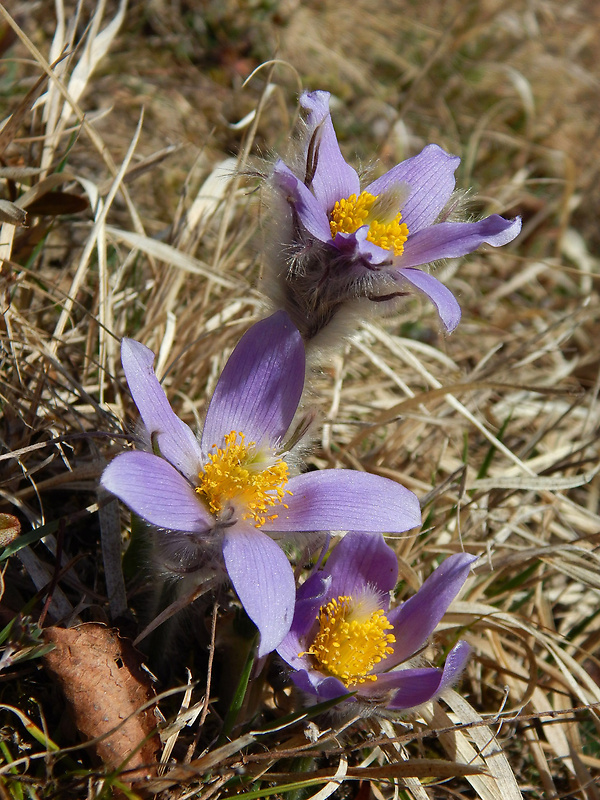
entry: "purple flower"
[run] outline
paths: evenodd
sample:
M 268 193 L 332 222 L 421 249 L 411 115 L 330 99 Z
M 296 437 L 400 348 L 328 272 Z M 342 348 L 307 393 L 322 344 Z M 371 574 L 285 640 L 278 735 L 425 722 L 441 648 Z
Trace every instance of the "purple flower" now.
M 122 361 L 129 387 L 142 419 L 153 452 L 131 451 L 118 455 L 102 474 L 101 484 L 148 522 L 165 530 L 162 538 L 186 558 L 179 571 L 190 571 L 211 548 L 221 550 L 225 568 L 243 606 L 261 634 L 259 656 L 268 653 L 278 645 L 290 628 L 295 600 L 295 584 L 292 569 L 283 551 L 269 535 L 278 532 L 304 532 L 337 530 L 404 531 L 420 525 L 420 509 L 416 495 L 393 481 L 372 474 L 349 470 L 321 470 L 290 477 L 283 440 L 298 407 L 304 383 L 305 363 L 303 340 L 283 310 L 255 324 L 241 339 L 222 372 L 209 406 L 200 440 L 174 413 L 153 370 L 154 353 L 131 338 L 122 340 Z
M 355 691 L 353 698 L 384 706 L 390 710 L 403 710 L 417 706 L 432 699 L 455 681 L 466 664 L 470 647 L 460 640 L 447 656 L 444 668 L 396 668 L 419 653 L 466 580 L 472 563 L 477 558 L 466 554 L 456 554 L 449 557 L 433 572 L 415 595 L 398 607 L 389 610 L 389 594 L 397 584 L 398 566 L 395 552 L 384 542 L 383 535 L 348 533 L 333 550 L 324 569 L 313 573 L 298 590 L 293 622 L 290 631 L 276 651 L 293 669 L 292 680 L 299 689 L 314 695 L 322 702 Z
M 455 187 L 454 173 L 461 160 L 433 144 L 427 146 L 417 155 L 401 163 L 361 190 L 358 174 L 342 157 L 329 111 L 329 92 L 315 91 L 302 94 L 300 102 L 308 111 L 306 144 L 300 164 L 293 171 L 281 159 L 275 164 L 272 180 L 277 193 L 287 201 L 288 212 L 281 243 L 287 248 L 285 269 L 280 263 L 277 268 L 285 283 L 276 299 L 284 305 L 308 340 L 330 322 L 344 300 L 355 296 L 381 302 L 417 289 L 433 302 L 446 329 L 451 332 L 460 321 L 460 307 L 451 292 L 432 276 L 416 267 L 441 259 L 461 256 L 472 252 L 484 243 L 500 246 L 512 241 L 522 228 L 520 218 L 511 221 L 495 214 L 473 223 L 450 222 L 440 217 Z

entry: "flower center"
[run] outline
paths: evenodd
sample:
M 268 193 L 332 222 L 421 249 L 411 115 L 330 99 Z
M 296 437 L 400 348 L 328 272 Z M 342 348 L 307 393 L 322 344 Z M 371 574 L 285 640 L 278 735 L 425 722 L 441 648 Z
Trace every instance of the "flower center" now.
M 265 461 L 252 442 L 246 445 L 244 434 L 232 431 L 224 437 L 225 447 L 208 454 L 209 461 L 204 466 L 204 471 L 199 476 L 200 482 L 195 491 L 203 496 L 208 502 L 211 512 L 218 514 L 233 501 L 245 507 L 241 519 L 252 518 L 257 526 L 263 525 L 267 519 L 272 520 L 277 519 L 277 514 L 268 515 L 268 509 L 281 502 L 286 494 L 292 493 L 284 487 L 288 480 L 288 466 L 282 459 L 265 467 Z
M 342 681 L 346 686 L 367 681 L 375 681 L 378 676 L 369 674 L 375 665 L 392 653 L 393 649 L 390 645 L 396 641 L 394 635 L 385 632 L 393 628 L 381 609 L 372 610 L 372 603 L 357 601 L 349 596 L 339 596 L 320 609 L 318 616 L 319 630 L 310 648 L 300 655 L 309 654 L 314 656 L 320 668 Z
M 390 209 L 390 202 L 398 196 L 398 192 L 394 189 L 377 197 L 367 192 L 363 192 L 358 196 L 354 194 L 347 198 L 343 198 L 337 201 L 330 215 L 330 227 L 332 239 L 339 233 L 354 233 L 361 227 L 365 225 L 369 227 L 367 240 L 385 250 L 393 250 L 395 256 L 402 255 L 409 233 L 407 225 L 400 222 L 402 216 L 400 212 L 394 214 Z

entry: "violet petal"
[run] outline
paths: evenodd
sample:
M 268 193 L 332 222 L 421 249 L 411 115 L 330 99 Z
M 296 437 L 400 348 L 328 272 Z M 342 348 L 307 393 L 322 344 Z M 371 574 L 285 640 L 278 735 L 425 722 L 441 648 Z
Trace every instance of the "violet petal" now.
M 219 379 L 209 406 L 202 436 L 202 447 L 205 452 L 215 445 L 220 446 L 224 436 L 233 431 L 245 433 L 247 445 L 252 441 L 273 446 L 279 443 L 286 432 L 296 411 L 304 385 L 305 369 L 304 348 L 300 334 L 285 311 L 278 311 L 273 315 L 254 324 L 241 339 L 227 362 Z
M 318 694 L 317 688 L 311 679 L 311 675 L 309 671 L 304 669 L 297 669 L 290 676 L 297 689 L 308 694 Z
M 399 281 L 404 280 L 429 298 L 434 305 L 444 326 L 448 332 L 452 332 L 457 326 L 461 318 L 461 309 L 459 304 L 452 292 L 433 276 L 421 270 L 413 268 L 403 268 L 396 271 L 394 277 Z
M 323 577 L 331 576 L 331 583 L 327 592 L 327 599 L 334 597 L 360 595 L 366 588 L 380 594 L 384 611 L 389 605 L 389 594 L 395 587 L 398 576 L 398 561 L 394 550 L 386 544 L 381 533 L 350 532 L 341 539 L 333 549 L 323 572 Z
M 315 620 L 315 614 L 313 613 L 300 625 L 297 620 L 298 610 L 298 604 L 297 604 L 291 629 L 278 646 L 277 651 L 283 660 L 291 667 L 296 670 L 310 670 L 310 656 L 302 655 L 310 645 L 306 640 L 298 635 L 301 628 L 312 627 Z
M 475 251 L 479 246 L 485 243 L 497 247 L 507 244 L 517 236 L 521 229 L 521 219 L 508 220 L 495 214 L 478 221 L 470 223 L 444 222 L 430 226 L 410 235 L 405 244 L 403 254 L 395 260 L 394 265 L 399 268 L 404 268 L 422 265 L 441 259 L 459 257 Z
M 226 568 L 235 590 L 246 612 L 260 632 L 259 657 L 266 655 L 278 646 L 289 631 L 293 616 L 295 599 L 295 580 L 289 561 L 279 546 L 270 538 L 254 527 L 239 523 L 224 533 L 223 546 L 223 555 Z
M 438 693 L 442 679 L 442 670 L 435 668 L 410 668 L 379 674 L 376 682 L 367 682 L 360 687 L 360 695 L 370 699 L 379 699 L 392 690 L 397 690 L 395 695 L 386 707 L 391 708 L 391 703 L 398 701 L 398 706 L 394 705 L 393 708 L 412 708 L 428 701 Z
M 214 519 L 186 478 L 164 459 L 144 451 L 130 451 L 117 456 L 105 469 L 101 478 L 101 484 L 141 517 L 154 525 L 172 530 L 190 532 L 208 532 L 214 525 Z
M 383 264 L 384 262 L 393 263 L 393 254 L 389 251 L 371 242 L 367 238 L 370 229 L 365 225 L 352 234 L 338 233 L 333 241 L 334 245 L 342 252 L 351 253 L 353 249 L 361 256 L 364 261 L 375 266 Z
M 343 682 L 333 676 L 329 676 L 322 678 L 319 673 L 313 673 L 314 677 L 319 677 L 320 679 L 316 684 L 319 700 L 322 702 L 348 694 L 352 689 L 347 688 Z M 355 703 L 355 698 L 348 698 L 348 700 Z
M 121 357 L 128 384 L 133 398 L 146 428 L 163 456 L 191 481 L 197 478 L 202 460 L 200 446 L 196 437 L 190 428 L 173 412 L 165 393 L 153 370 L 154 353 L 144 345 L 132 339 L 123 338 L 121 348 Z
M 320 572 L 315 572 L 297 589 L 295 606 L 292 624 L 289 632 L 277 649 L 282 658 L 295 669 L 310 668 L 311 663 L 308 656 L 299 656 L 309 648 L 318 628 L 318 614 L 321 606 L 327 603 L 331 596 L 329 590 L 332 581 L 330 577 L 324 578 Z
M 286 487 L 292 494 L 285 499 L 287 508 L 282 505 L 272 507 L 277 516 L 274 520 L 269 520 L 262 526 L 264 531 L 284 531 L 359 530 L 371 532 L 403 532 L 421 525 L 419 501 L 414 493 L 392 480 L 368 473 L 353 470 L 329 469 L 305 473 L 291 478 Z
M 395 184 L 406 183 L 411 191 L 402 209 L 402 221 L 406 223 L 411 235 L 435 222 L 451 195 L 455 185 L 454 173 L 460 162 L 460 158 L 447 153 L 437 145 L 429 144 L 419 154 L 400 163 L 367 187 L 366 191 L 377 196 Z
M 465 667 L 470 653 L 470 646 L 465 642 L 460 640 L 448 655 L 443 670 L 429 670 L 430 674 L 436 672 L 436 676 L 423 674 L 426 670 L 402 670 L 379 677 L 387 679 L 392 675 L 399 674 L 413 673 L 413 676 L 404 680 L 386 707 L 390 710 L 405 710 L 429 701 L 450 687 L 457 681 Z M 388 687 L 392 688 L 391 681 Z
M 360 181 L 354 168 L 346 162 L 341 153 L 329 111 L 329 93 L 322 91 L 304 93 L 300 99 L 301 105 L 309 111 L 307 122 L 309 130 L 309 139 L 307 143 L 307 155 L 310 162 L 312 153 L 316 159 L 316 169 L 311 168 L 311 163 L 307 164 L 307 170 L 315 171 L 309 186 L 327 214 L 331 213 L 336 201 L 360 193 Z
M 285 196 L 287 201 L 296 211 L 303 226 L 312 236 L 325 243 L 332 241 L 329 219 L 324 209 L 312 193 L 280 159 L 275 165 L 273 172 L 273 182 L 277 189 Z
M 418 592 L 401 605 L 389 612 L 387 616 L 394 629 L 396 640 L 393 653 L 385 662 L 385 667 L 390 668 L 406 660 L 416 653 L 425 643 L 442 618 L 451 602 L 457 595 L 467 579 L 471 565 L 477 557 L 463 553 L 450 555 L 425 581 Z
M 320 673 L 314 670 L 306 670 L 302 669 L 292 673 L 290 677 L 299 690 L 317 696 L 320 702 L 324 702 L 328 700 L 348 694 L 348 690 L 342 682 L 331 676 L 325 677 Z M 354 697 L 348 699 L 354 701 Z

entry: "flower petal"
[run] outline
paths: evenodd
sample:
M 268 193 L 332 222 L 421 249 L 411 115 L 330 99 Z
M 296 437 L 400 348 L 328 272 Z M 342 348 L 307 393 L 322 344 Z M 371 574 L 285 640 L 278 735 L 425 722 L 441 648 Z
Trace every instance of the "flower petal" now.
M 195 532 L 208 532 L 214 525 L 214 519 L 205 507 L 188 481 L 166 460 L 147 452 L 131 451 L 117 456 L 105 469 L 101 478 L 101 484 L 109 491 L 125 503 L 130 509 L 153 525 L 178 531 Z
M 291 629 L 278 646 L 276 651 L 286 663 L 295 670 L 312 672 L 310 661 L 310 656 L 300 655 L 305 652 L 307 645 L 305 639 L 298 634 L 313 626 L 315 619 L 315 610 L 308 604 L 301 604 L 301 606 L 310 606 L 304 610 L 309 612 L 305 619 L 298 620 L 299 605 L 297 602 Z M 318 604 L 316 610 L 318 611 Z
M 386 708 L 412 708 L 426 702 L 438 693 L 442 678 L 442 670 L 435 668 L 416 668 L 412 669 L 402 669 L 378 675 L 377 681 L 361 687 L 361 693 L 364 697 L 373 698 L 379 698 L 391 690 L 397 690 L 393 698 L 386 704 Z M 398 706 L 391 704 L 398 701 Z
M 445 222 L 430 226 L 410 235 L 405 244 L 404 253 L 394 262 L 396 267 L 404 268 L 422 265 L 439 259 L 460 257 L 474 251 L 481 245 L 486 243 L 496 247 L 507 244 L 517 236 L 521 229 L 521 219 L 508 220 L 498 215 L 492 215 L 477 222 L 469 223 Z
M 285 487 L 292 493 L 285 501 L 287 508 L 282 505 L 274 506 L 273 510 L 278 516 L 273 520 L 269 520 L 261 527 L 265 531 L 276 531 L 359 530 L 371 532 L 403 532 L 421 525 L 421 515 L 418 499 L 412 492 L 392 480 L 368 473 L 351 470 L 331 469 L 309 472 L 293 477 Z
M 143 423 L 164 457 L 191 481 L 197 478 L 202 460 L 198 440 L 190 428 L 173 412 L 165 393 L 153 370 L 154 353 L 144 345 L 132 339 L 123 338 L 121 348 L 121 356 L 124 370 L 132 396 L 142 418 Z
M 322 242 L 332 242 L 331 230 L 328 217 L 324 209 L 312 193 L 280 159 L 275 165 L 273 172 L 273 181 L 275 186 L 286 198 L 288 203 L 295 209 L 302 224 L 310 234 Z
M 202 438 L 202 447 L 205 452 L 215 444 L 220 445 L 224 436 L 235 430 L 245 434 L 247 442 L 254 441 L 259 445 L 267 442 L 272 446 L 278 444 L 286 432 L 296 411 L 304 385 L 305 369 L 304 348 L 301 337 L 286 312 L 280 311 L 253 325 L 241 339 L 227 362 L 218 382 L 207 412 Z
M 321 602 L 327 602 L 331 597 L 359 595 L 368 588 L 382 595 L 383 606 L 387 609 L 390 592 L 394 589 L 398 576 L 398 563 L 396 554 L 391 547 L 386 544 L 381 533 L 350 532 L 341 539 L 333 549 L 322 573 L 323 577 L 331 576 L 331 583 L 327 591 L 327 598 Z
M 387 614 L 388 619 L 394 626 L 395 643 L 394 652 L 385 662 L 385 667 L 390 668 L 413 656 L 425 643 L 466 581 L 472 564 L 478 557 L 462 553 L 450 556 L 427 578 L 417 593 L 400 606 Z
M 398 689 L 386 707 L 390 710 L 405 710 L 419 705 L 432 699 L 454 684 L 458 679 L 465 667 L 470 653 L 470 646 L 465 642 L 460 640 L 447 656 L 443 670 L 400 670 L 395 673 L 388 673 L 379 677 L 388 679 L 393 675 L 405 676 L 401 682 L 396 683 Z M 388 685 L 392 688 L 393 682 L 389 681 Z M 379 678 L 376 684 L 380 682 Z
M 452 332 L 457 326 L 461 318 L 461 309 L 459 304 L 452 292 L 433 276 L 421 270 L 413 268 L 398 269 L 394 276 L 397 281 L 405 280 L 428 297 L 435 306 L 442 322 L 448 332 Z
M 328 602 L 331 596 L 329 590 L 332 581 L 330 577 L 324 578 L 321 570 L 313 573 L 297 590 L 293 621 L 289 632 L 277 649 L 280 656 L 294 669 L 306 669 L 311 671 L 312 667 L 310 656 L 300 655 L 309 647 L 318 627 L 317 620 L 320 607 Z
M 369 227 L 365 225 L 360 228 L 352 234 L 342 233 L 338 233 L 333 241 L 338 250 L 347 255 L 349 259 L 349 265 L 356 257 L 356 253 L 363 257 L 361 262 L 374 265 L 380 265 L 386 262 L 393 263 L 390 251 L 386 250 L 371 242 L 367 238 L 369 231 Z M 364 266 L 362 272 L 364 275 Z
M 302 669 L 292 673 L 291 678 L 296 687 L 300 690 L 317 696 L 320 702 L 324 702 L 328 700 L 348 694 L 349 691 L 341 681 L 334 677 L 330 676 L 326 677 L 319 673 L 313 670 L 309 671 Z M 347 700 L 354 701 L 353 697 Z
M 309 131 L 307 146 L 307 158 L 310 162 L 314 154 L 316 161 L 316 169 L 312 168 L 310 163 L 307 164 L 307 171 L 315 171 L 309 186 L 326 213 L 330 213 L 337 200 L 360 193 L 360 181 L 354 168 L 346 162 L 341 153 L 329 111 L 329 92 L 315 91 L 302 94 L 300 98 L 301 105 L 310 112 L 307 119 Z
M 435 222 L 451 195 L 455 185 L 454 173 L 460 162 L 460 158 L 447 153 L 436 144 L 426 146 L 419 154 L 402 162 L 367 187 L 366 191 L 377 196 L 395 184 L 407 184 L 410 192 L 402 209 L 402 219 L 412 234 Z
M 295 584 L 293 572 L 287 558 L 279 546 L 270 538 L 254 527 L 238 524 L 225 533 L 223 543 L 223 555 L 227 571 L 236 592 L 246 612 L 260 632 L 259 657 L 266 655 L 277 647 L 289 631 L 293 616 L 295 599 Z

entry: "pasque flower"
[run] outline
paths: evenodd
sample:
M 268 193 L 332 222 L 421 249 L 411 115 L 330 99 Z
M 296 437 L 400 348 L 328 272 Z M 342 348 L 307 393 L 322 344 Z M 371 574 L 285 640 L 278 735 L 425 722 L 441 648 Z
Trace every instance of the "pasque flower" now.
M 469 653 L 469 646 L 460 640 L 448 654 L 443 668 L 402 666 L 422 649 L 454 598 L 463 586 L 475 557 L 464 554 L 451 555 L 430 575 L 416 594 L 399 606 L 389 610 L 389 597 L 397 582 L 398 565 L 395 553 L 384 541 L 383 536 L 356 532 L 345 536 L 333 550 L 324 568 L 314 572 L 298 590 L 294 618 L 290 631 L 276 650 L 293 670 L 291 677 L 297 687 L 323 701 L 355 692 L 352 701 L 360 700 L 398 711 L 417 706 L 433 698 L 454 682 L 464 667 Z
M 444 212 L 455 186 L 454 172 L 461 161 L 434 144 L 428 145 L 417 155 L 402 162 L 361 190 L 358 173 L 342 157 L 329 111 L 329 92 L 315 91 L 302 94 L 300 102 L 308 112 L 303 153 L 298 163 L 291 168 L 279 159 L 273 168 L 272 181 L 276 194 L 287 202 L 287 211 L 280 223 L 278 248 L 272 248 L 271 259 L 278 274 L 278 288 L 264 286 L 286 308 L 306 339 L 310 339 L 331 322 L 343 303 L 356 296 L 381 302 L 417 289 L 433 302 L 446 329 L 452 331 L 460 321 L 460 308 L 453 294 L 431 275 L 417 267 L 441 259 L 468 254 L 484 243 L 497 247 L 512 241 L 521 229 L 521 219 L 509 220 L 495 214 L 476 222 L 455 222 L 444 219 Z
M 154 354 L 147 347 L 129 338 L 122 341 L 122 360 L 128 384 L 142 420 L 151 451 L 128 451 L 116 457 L 103 473 L 101 483 L 141 517 L 164 531 L 162 538 L 187 555 L 181 572 L 193 570 L 194 552 L 220 549 L 226 570 L 240 600 L 261 634 L 259 656 L 276 648 L 290 628 L 295 600 L 295 583 L 289 560 L 270 534 L 330 530 L 405 531 L 421 524 L 417 496 L 394 481 L 368 473 L 330 469 L 290 476 L 284 438 L 296 412 L 303 389 L 305 373 L 304 347 L 299 333 L 282 310 L 254 325 L 240 340 L 222 372 L 209 406 L 200 440 L 173 411 L 153 370 Z

